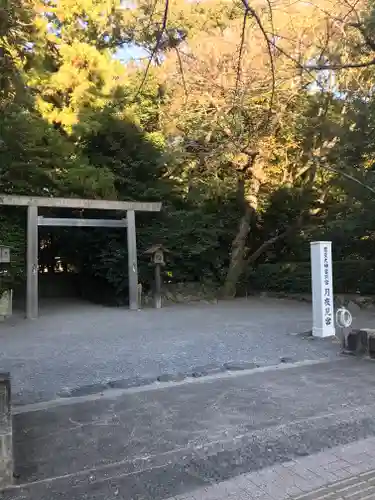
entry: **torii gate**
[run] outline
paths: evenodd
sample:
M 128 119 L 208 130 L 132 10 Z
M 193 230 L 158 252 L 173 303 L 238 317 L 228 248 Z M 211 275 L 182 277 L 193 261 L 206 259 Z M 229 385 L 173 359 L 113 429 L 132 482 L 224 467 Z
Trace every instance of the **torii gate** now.
M 11 195 L 0 195 L 0 205 L 17 206 L 28 206 L 27 229 L 27 282 L 26 317 L 30 319 L 38 318 L 38 226 L 62 226 L 85 227 L 127 227 L 128 260 L 129 278 L 129 307 L 133 310 L 138 309 L 138 277 L 135 216 L 135 211 L 157 212 L 161 210 L 162 203 L 99 200 L 68 198 L 40 197 Z M 47 218 L 38 216 L 38 207 L 70 208 L 121 211 L 126 211 L 126 219 L 88 219 L 66 218 Z

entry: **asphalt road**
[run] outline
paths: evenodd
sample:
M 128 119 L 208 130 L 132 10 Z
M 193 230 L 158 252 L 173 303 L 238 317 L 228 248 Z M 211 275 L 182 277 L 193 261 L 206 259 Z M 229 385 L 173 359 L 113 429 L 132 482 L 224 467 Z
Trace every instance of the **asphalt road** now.
M 374 362 L 342 357 L 340 360 L 295 365 L 289 364 L 248 373 L 226 374 L 173 384 L 121 391 L 108 391 L 102 395 L 91 395 L 76 401 L 57 401 L 20 408 L 14 418 L 16 461 L 21 487 L 5 491 L 3 500 L 104 500 L 159 500 L 177 495 L 189 494 L 194 498 L 194 491 L 244 474 L 349 443 L 375 435 L 375 409 Z

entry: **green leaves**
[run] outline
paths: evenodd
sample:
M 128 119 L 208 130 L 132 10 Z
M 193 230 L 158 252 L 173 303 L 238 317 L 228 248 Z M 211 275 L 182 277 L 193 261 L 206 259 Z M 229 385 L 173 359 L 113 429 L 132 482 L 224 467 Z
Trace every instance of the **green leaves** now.
M 10 250 L 11 260 L 10 264 L 2 265 L 2 268 L 6 269 L 7 275 L 8 285 L 13 288 L 23 282 L 25 262 L 25 243 L 26 229 L 19 212 L 17 213 L 13 210 L 7 210 L 3 207 L 0 213 L 0 245 L 9 246 Z
M 89 197 L 100 195 L 114 197 L 113 179 L 111 173 L 105 168 L 99 170 L 89 164 L 80 151 L 69 141 L 34 112 L 15 105 L 9 105 L 0 116 L 0 147 L 2 158 L 0 169 L 0 180 L 3 192 L 11 192 L 19 194 L 37 194 L 43 196 L 64 194 L 68 196 L 72 194 Z
M 363 190 L 325 167 L 333 167 L 374 186 L 374 148 L 375 112 L 371 69 L 346 79 L 337 77 L 337 86 L 347 94 L 332 94 L 328 88 L 311 87 L 310 74 L 300 71 L 282 51 L 275 52 L 272 64 L 260 29 L 248 21 L 242 40 L 243 8 L 238 4 L 212 0 L 202 3 L 174 0 L 169 3 L 168 22 L 163 28 L 164 4 L 146 0 L 127 7 L 119 0 L 12 0 L 0 4 L 0 116 L 1 192 L 36 195 L 162 201 L 164 209 L 160 214 L 137 214 L 140 280 L 151 285 L 153 271 L 142 251 L 158 242 L 171 250 L 166 270 L 173 281 L 209 280 L 219 285 L 224 282 L 239 227 L 245 228 L 239 247 L 243 264 L 266 243 L 286 231 L 298 221 L 295 232 L 267 247 L 259 256 L 260 261 L 308 259 L 308 239 L 321 235 L 334 239 L 339 257 L 369 256 L 375 230 L 372 199 Z M 106 290 L 118 303 L 127 299 L 127 252 L 124 233 L 116 231 L 78 231 L 57 229 L 45 235 L 44 244 L 81 272 L 81 288 Z M 314 59 L 326 37 L 327 20 L 318 18 L 318 9 L 301 3 L 291 9 L 275 10 L 271 27 L 268 9 L 258 9 L 268 31 L 282 34 L 274 39 L 284 52 Z M 126 42 L 154 53 L 156 39 L 160 42 L 144 82 L 146 61 L 121 64 L 114 56 Z M 20 249 L 24 231 L 12 213 L 3 212 L 4 239 Z M 346 56 L 352 55 L 355 47 L 349 39 L 341 43 Z M 334 30 L 328 49 L 338 49 L 340 40 Z M 335 137 L 336 143 L 323 155 L 321 147 Z M 369 37 L 373 23 L 371 14 L 365 24 Z M 22 259 L 15 258 L 17 273 L 22 274 Z M 300 17 L 300 8 L 309 15 Z

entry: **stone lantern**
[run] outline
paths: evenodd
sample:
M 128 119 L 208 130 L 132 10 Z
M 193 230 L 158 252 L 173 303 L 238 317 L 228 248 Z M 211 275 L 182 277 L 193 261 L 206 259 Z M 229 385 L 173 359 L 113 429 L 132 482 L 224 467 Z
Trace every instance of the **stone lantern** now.
M 152 246 L 144 252 L 146 255 L 150 255 L 151 259 L 151 262 L 155 269 L 155 275 L 154 298 L 154 302 L 155 308 L 162 308 L 162 289 L 161 266 L 165 266 L 165 255 L 171 252 L 161 244 L 157 244 Z
M 13 290 L 7 287 L 6 282 L 6 277 L 10 274 L 7 268 L 10 263 L 10 254 L 11 254 L 9 246 L 0 245 L 0 321 L 12 315 L 12 304 Z
M 10 262 L 10 247 L 2 245 L 0 245 L 0 264 L 9 264 Z

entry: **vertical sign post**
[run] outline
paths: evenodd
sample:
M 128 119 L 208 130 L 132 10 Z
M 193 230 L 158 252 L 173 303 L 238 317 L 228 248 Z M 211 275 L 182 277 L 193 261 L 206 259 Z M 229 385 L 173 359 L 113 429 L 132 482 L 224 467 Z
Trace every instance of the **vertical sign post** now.
M 329 337 L 335 335 L 334 314 L 334 302 L 332 280 L 332 263 L 331 242 L 327 241 L 318 241 L 310 243 L 311 251 L 311 266 L 312 288 L 313 327 L 312 332 L 313 336 L 320 337 Z

